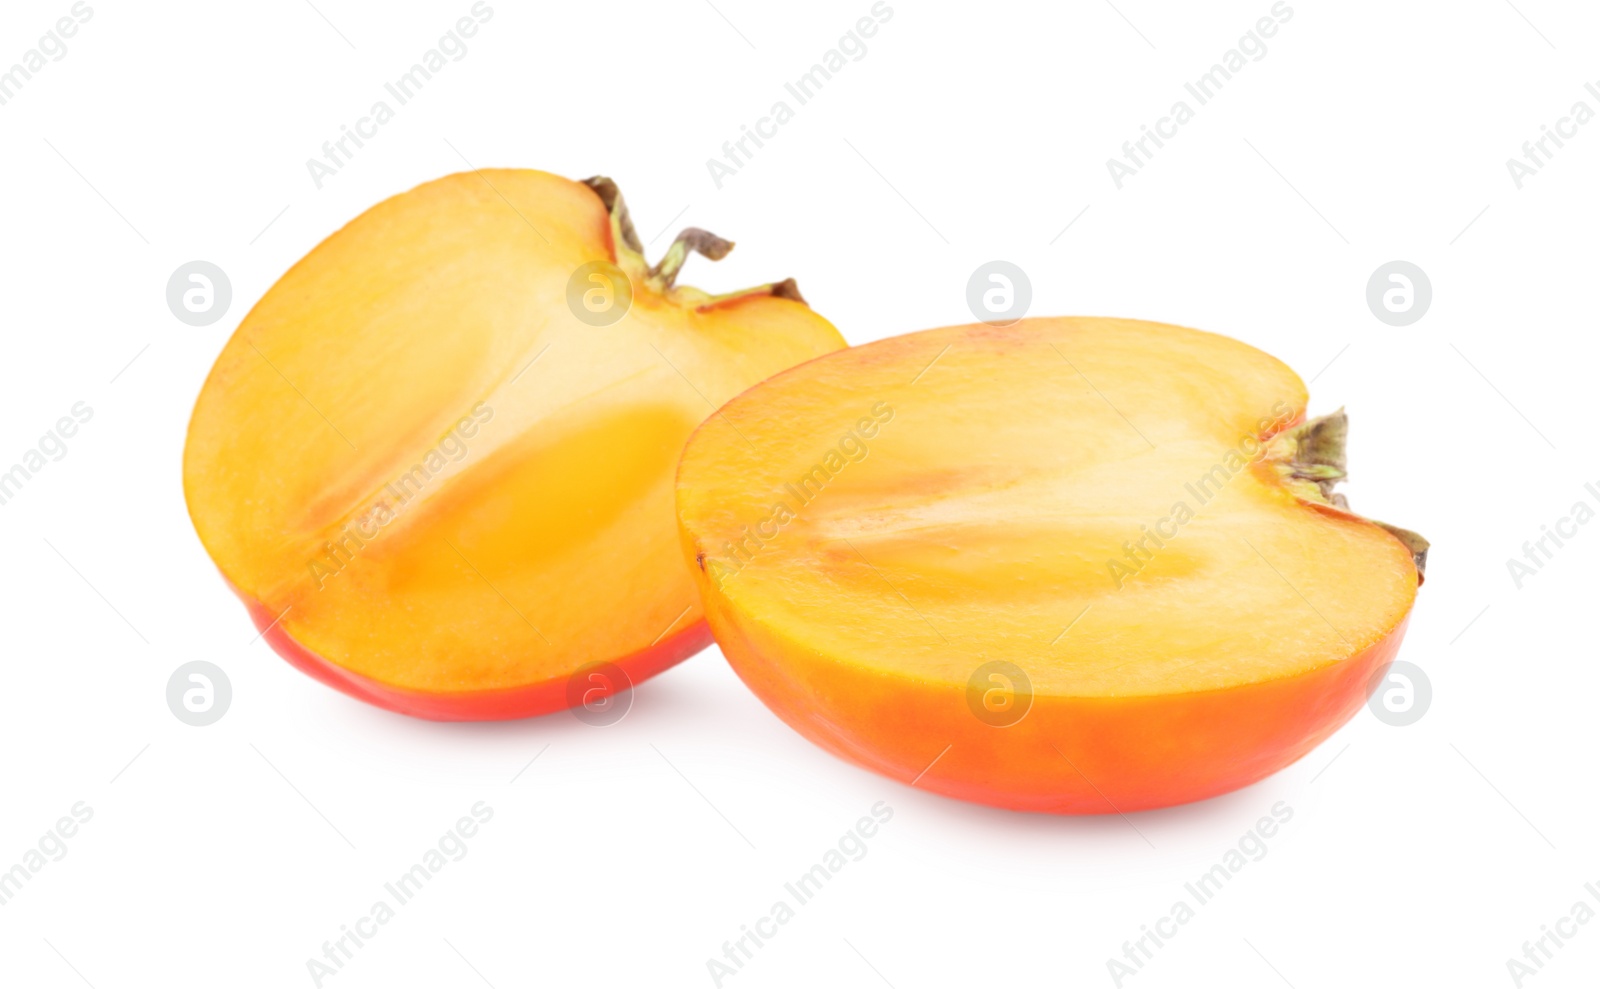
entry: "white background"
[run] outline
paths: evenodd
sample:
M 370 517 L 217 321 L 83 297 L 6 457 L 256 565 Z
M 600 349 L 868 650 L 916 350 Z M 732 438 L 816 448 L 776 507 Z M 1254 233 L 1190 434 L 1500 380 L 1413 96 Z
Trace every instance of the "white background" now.
M 925 4 L 905 0 L 854 60 L 719 191 L 705 166 L 870 9 L 869 0 L 523 4 L 503 0 L 468 48 L 319 191 L 304 164 L 470 10 L 470 0 L 117 4 L 92 0 L 93 18 L 0 112 L 1 466 L 9 467 L 79 400 L 95 417 L 0 513 L 5 684 L 0 689 L 0 870 L 12 866 L 79 800 L 95 816 L 0 912 L 0 983 L 9 986 L 312 986 L 306 966 L 479 800 L 495 817 L 327 986 L 713 986 L 706 966 L 879 800 L 894 819 L 725 986 L 1114 986 L 1107 965 L 1279 800 L 1295 815 L 1252 862 L 1125 986 L 1513 986 L 1506 962 L 1600 881 L 1595 774 L 1597 523 L 1517 590 L 1505 564 L 1600 481 L 1594 423 L 1597 121 L 1519 191 L 1504 164 L 1600 81 L 1600 11 L 1550 0 L 1390 3 L 1292 0 L 1293 20 L 1119 192 L 1105 166 L 1270 9 L 1270 1 Z M 1311 381 L 1313 413 L 1350 409 L 1354 506 L 1431 536 L 1435 549 L 1401 657 L 1427 671 L 1434 699 L 1419 723 L 1394 729 L 1366 711 L 1306 759 L 1256 786 L 1206 803 L 1120 818 L 1021 816 L 938 798 L 834 760 L 786 728 L 739 683 L 714 647 L 647 684 L 620 725 L 594 729 L 564 714 L 510 724 L 430 725 L 359 704 L 297 673 L 261 643 L 192 533 L 179 486 L 183 429 L 206 370 L 239 319 L 292 262 L 372 203 L 470 163 L 616 177 L 655 256 L 680 226 L 701 225 L 740 242 L 724 263 L 691 260 L 684 282 L 723 291 L 790 275 L 852 343 L 968 320 L 965 281 L 980 263 L 1005 258 L 1031 275 L 1034 313 L 1131 315 L 1223 331 L 1278 355 Z M 233 708 L 214 727 L 188 728 L 167 710 L 164 685 L 181 662 L 219 663 L 234 686 Z M 1394 258 L 1416 262 L 1432 277 L 1433 307 L 1412 327 L 1384 326 L 1364 303 L 1368 275 Z M 211 327 L 183 326 L 163 299 L 168 275 L 195 258 L 216 262 L 232 277 L 233 307 Z M 0 68 L 18 58 L 71 7 L 69 0 L 10 0 L 0 11 Z M 1600 923 L 1589 923 L 1526 986 L 1590 986 L 1600 968 Z

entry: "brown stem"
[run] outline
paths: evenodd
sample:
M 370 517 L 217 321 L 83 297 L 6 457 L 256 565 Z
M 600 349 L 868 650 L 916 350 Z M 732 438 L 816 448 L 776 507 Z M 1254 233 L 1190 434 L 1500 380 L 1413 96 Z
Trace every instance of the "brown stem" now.
M 702 229 L 691 227 L 681 231 L 659 263 L 649 271 L 649 279 L 661 292 L 673 286 L 680 271 L 691 251 L 702 255 L 713 261 L 721 260 L 733 249 L 734 243 Z
M 644 256 L 644 248 L 616 182 L 607 177 L 597 176 L 582 181 L 597 195 L 609 215 L 616 263 L 633 277 L 659 294 L 672 296 L 679 304 L 696 308 L 704 308 L 755 295 L 767 295 L 807 304 L 792 278 L 734 292 L 713 296 L 696 289 L 676 286 L 677 277 L 691 253 L 697 253 L 714 261 L 722 259 L 732 250 L 734 243 L 699 228 L 687 228 L 679 234 L 658 264 L 650 268 Z
M 1360 518 L 1366 518 L 1351 511 L 1346 496 L 1333 490 L 1335 485 L 1346 479 L 1347 457 L 1348 417 L 1342 408 L 1334 413 L 1308 421 L 1276 437 L 1271 443 L 1269 454 L 1290 491 L 1303 501 L 1328 506 Z M 1367 519 L 1394 536 L 1410 550 L 1421 582 L 1424 576 L 1429 541 L 1418 533 L 1375 520 Z
M 612 220 L 614 228 L 619 231 L 624 245 L 639 255 L 643 255 L 644 249 L 635 229 L 619 188 L 614 180 L 600 175 L 583 180 L 583 184 L 596 192 Z

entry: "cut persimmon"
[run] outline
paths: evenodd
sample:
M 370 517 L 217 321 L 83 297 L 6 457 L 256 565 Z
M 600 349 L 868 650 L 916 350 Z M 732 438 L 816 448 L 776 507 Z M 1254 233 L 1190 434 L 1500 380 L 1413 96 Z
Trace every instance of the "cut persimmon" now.
M 687 230 L 651 268 L 614 184 L 601 178 L 582 183 L 527 169 L 453 174 L 384 201 L 327 239 L 288 272 L 249 313 L 221 353 L 196 403 L 185 452 L 184 481 L 190 513 L 202 542 L 276 649 L 301 669 L 356 697 L 402 712 L 440 720 L 506 718 L 547 712 L 623 689 L 700 650 L 709 640 L 696 595 L 678 557 L 672 506 L 672 475 L 687 435 L 718 404 L 769 374 L 844 345 L 836 329 L 806 306 L 790 280 L 718 297 L 673 282 L 692 251 L 718 259 L 733 245 L 698 230 Z M 574 673 L 605 662 L 613 665 L 592 683 Z
M 1014 809 L 1068 813 L 1131 811 L 1193 801 L 1245 786 L 1299 759 L 1354 714 L 1398 648 L 1420 579 L 1421 537 L 1355 516 L 1331 486 L 1343 477 L 1343 413 L 1305 423 L 1306 386 L 1275 358 L 1223 336 L 1142 321 L 1060 318 L 929 330 L 831 354 L 787 371 L 742 394 L 701 425 L 684 452 L 677 487 L 681 536 L 715 636 L 738 675 L 788 724 L 832 753 L 893 778 L 953 797 Z

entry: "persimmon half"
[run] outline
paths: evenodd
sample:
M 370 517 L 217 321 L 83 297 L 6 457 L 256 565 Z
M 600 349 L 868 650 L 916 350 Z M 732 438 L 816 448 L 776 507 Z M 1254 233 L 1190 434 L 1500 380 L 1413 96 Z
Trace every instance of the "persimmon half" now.
M 1331 486 L 1344 476 L 1344 414 L 1305 421 L 1306 385 L 1282 362 L 1223 335 L 1119 318 L 1060 318 L 928 330 L 827 355 L 780 374 L 737 397 L 701 425 L 685 449 L 676 486 L 681 537 L 716 639 L 739 676 L 789 725 L 834 754 L 898 780 L 953 797 L 1011 809 L 1090 814 L 1162 807 L 1217 795 L 1259 780 L 1303 756 L 1355 713 L 1398 649 L 1419 583 L 1425 540 L 1355 515 Z
M 694 251 L 718 259 L 733 245 L 696 229 L 686 230 L 651 268 L 614 182 L 578 182 L 533 170 L 485 170 L 447 176 L 378 204 L 321 243 L 268 290 L 224 347 L 195 405 L 184 457 L 184 491 L 199 538 L 273 646 L 296 666 L 340 690 L 383 707 L 436 720 L 498 719 L 545 713 L 622 690 L 702 649 L 709 640 L 696 594 L 678 556 L 671 483 L 682 446 L 696 424 L 734 394 L 777 371 L 845 345 L 835 328 L 805 305 L 790 280 L 717 297 L 674 283 L 682 263 Z M 604 676 L 574 676 L 609 663 Z

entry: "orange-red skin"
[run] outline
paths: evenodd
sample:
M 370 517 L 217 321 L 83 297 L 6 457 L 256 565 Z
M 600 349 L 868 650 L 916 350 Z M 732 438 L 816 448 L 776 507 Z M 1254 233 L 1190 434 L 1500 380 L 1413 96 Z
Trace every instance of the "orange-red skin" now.
M 779 647 L 763 633 L 751 634 L 726 612 L 698 569 L 710 625 L 722 650 L 741 679 L 787 724 L 834 755 L 901 782 L 950 797 L 1013 810 L 1067 814 L 1125 813 L 1203 800 L 1252 784 L 1300 759 L 1356 714 L 1399 648 L 1410 614 L 1379 642 L 1347 659 L 1296 676 L 1220 690 L 1133 697 L 1035 697 L 1023 720 L 1006 728 L 990 726 L 971 713 L 962 685 L 913 679 L 863 667 L 847 667 L 788 643 Z
M 391 686 L 344 668 L 311 652 L 284 630 L 270 610 L 233 587 L 245 605 L 252 620 L 268 644 L 291 665 L 315 679 L 354 698 L 394 712 L 427 720 L 451 722 L 509 720 L 548 714 L 569 708 L 567 675 L 517 688 L 447 693 L 432 693 Z M 608 662 L 624 673 L 630 682 L 619 686 L 621 690 L 638 684 L 703 650 L 713 640 L 703 619 L 638 652 Z M 618 692 L 605 689 L 603 696 Z

